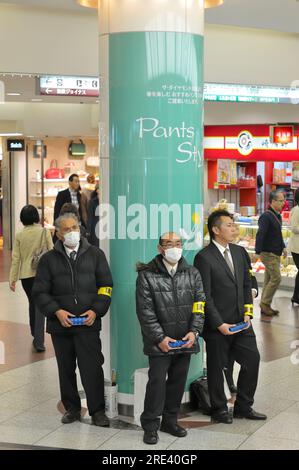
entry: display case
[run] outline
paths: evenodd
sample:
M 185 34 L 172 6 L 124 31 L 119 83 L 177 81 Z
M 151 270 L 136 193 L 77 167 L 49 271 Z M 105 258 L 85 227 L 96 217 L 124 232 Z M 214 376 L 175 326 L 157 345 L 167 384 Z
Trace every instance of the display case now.
M 40 212 L 42 208 L 42 204 L 44 201 L 44 222 L 47 224 L 52 225 L 54 216 L 54 208 L 55 202 L 58 192 L 68 187 L 68 178 L 62 179 L 44 179 L 43 184 L 44 188 L 43 197 L 42 196 L 42 179 L 31 179 L 30 182 L 29 203 L 37 207 Z
M 255 253 L 255 241 L 258 228 L 257 220 L 252 220 L 252 223 L 248 223 L 236 222 L 239 233 L 236 240 L 237 244 L 244 247 L 247 251 L 251 259 L 252 259 Z M 285 258 L 281 257 L 281 272 L 282 278 L 280 286 L 284 288 L 294 288 L 294 283 L 297 272 L 297 269 L 290 254 Z M 252 262 L 252 268 L 258 282 L 262 284 L 264 276 L 265 268 L 260 259 L 256 261 Z M 285 244 L 287 246 L 291 234 L 291 230 L 289 226 L 283 224 L 282 229 L 282 233 Z

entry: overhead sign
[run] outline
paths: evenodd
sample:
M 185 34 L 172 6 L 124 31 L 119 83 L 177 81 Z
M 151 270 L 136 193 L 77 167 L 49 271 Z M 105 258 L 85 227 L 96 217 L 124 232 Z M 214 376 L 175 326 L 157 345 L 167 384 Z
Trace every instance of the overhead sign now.
M 7 151 L 12 152 L 21 151 L 25 151 L 25 143 L 24 139 L 8 139 L 7 142 Z
M 207 101 L 232 102 L 255 103 L 274 103 L 295 104 L 299 104 L 299 88 L 293 87 L 279 87 L 255 85 L 233 84 L 211 83 L 205 83 L 204 90 L 204 100 Z
M 90 97 L 99 97 L 99 78 L 95 77 L 80 77 L 58 76 L 40 76 L 38 86 L 40 95 L 57 96 L 67 96 Z
M 275 143 L 276 144 L 288 144 L 293 142 L 294 134 L 294 127 L 292 126 L 271 126 L 270 128 L 270 132 L 271 142 Z

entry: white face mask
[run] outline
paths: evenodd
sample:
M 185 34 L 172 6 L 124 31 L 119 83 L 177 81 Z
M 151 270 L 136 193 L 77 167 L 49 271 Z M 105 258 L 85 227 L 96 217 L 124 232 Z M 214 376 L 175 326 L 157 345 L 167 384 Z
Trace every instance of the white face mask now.
M 175 247 L 173 248 L 167 249 L 165 250 L 165 254 L 164 256 L 166 260 L 167 261 L 171 263 L 176 263 L 181 259 L 182 255 L 182 248 L 179 248 Z
M 80 240 L 80 232 L 74 231 L 73 231 L 66 233 L 64 236 L 64 240 L 63 244 L 67 247 L 72 248 L 74 248 L 79 244 Z

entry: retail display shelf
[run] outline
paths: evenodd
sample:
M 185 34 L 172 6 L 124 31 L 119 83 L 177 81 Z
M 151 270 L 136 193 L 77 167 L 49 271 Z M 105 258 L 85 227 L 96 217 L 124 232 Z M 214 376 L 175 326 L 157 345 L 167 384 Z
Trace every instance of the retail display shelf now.
M 43 179 L 44 183 L 62 182 L 68 182 L 68 178 L 54 179 L 46 179 L 45 177 L 44 181 Z M 33 183 L 40 183 L 43 181 L 40 179 L 31 179 L 30 181 Z
M 42 198 L 42 195 L 41 194 L 37 195 L 39 194 L 31 194 L 30 197 L 35 198 Z M 46 195 L 45 193 L 44 198 L 55 198 L 57 197 L 57 193 L 56 195 Z

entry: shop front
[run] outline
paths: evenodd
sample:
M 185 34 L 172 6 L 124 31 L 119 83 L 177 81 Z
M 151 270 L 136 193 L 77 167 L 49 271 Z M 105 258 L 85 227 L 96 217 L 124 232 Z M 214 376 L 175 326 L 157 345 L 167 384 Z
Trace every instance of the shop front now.
M 262 212 L 267 209 L 270 192 L 277 189 L 283 191 L 286 201 L 282 214 L 283 224 L 282 231 L 286 246 L 290 235 L 290 211 L 294 204 L 294 191 L 299 185 L 299 143 L 298 138 L 299 132 L 296 126 L 244 125 L 236 126 L 205 126 L 205 167 L 206 175 L 205 200 L 206 216 L 210 208 L 221 207 L 226 208 L 235 215 L 235 219 L 239 226 L 239 234 L 237 243 L 246 248 L 252 258 L 254 253 L 255 245 L 255 239 L 258 228 L 258 219 Z M 281 270 L 283 287 L 292 287 L 297 270 L 290 255 L 286 260 L 282 260 Z M 253 269 L 257 274 L 258 281 L 263 279 L 264 267 L 259 259 L 253 265 Z M 206 234 L 206 242 L 209 240 Z
M 27 181 L 28 203 L 37 207 L 40 212 L 41 218 L 46 226 L 53 227 L 54 217 L 54 207 L 56 198 L 59 191 L 68 188 L 68 178 L 73 173 L 78 174 L 82 191 L 90 191 L 95 189 L 95 182 L 99 182 L 98 138 L 46 138 L 42 140 L 27 141 Z

